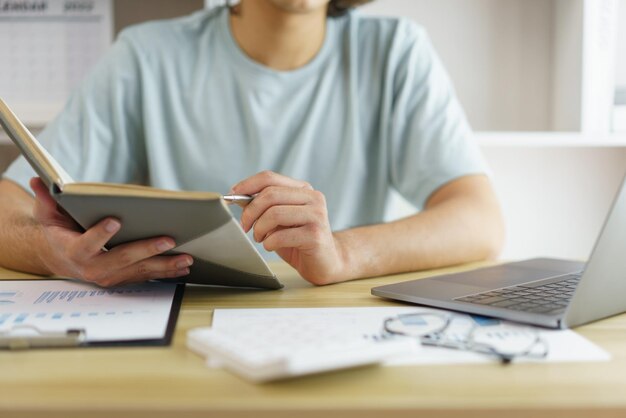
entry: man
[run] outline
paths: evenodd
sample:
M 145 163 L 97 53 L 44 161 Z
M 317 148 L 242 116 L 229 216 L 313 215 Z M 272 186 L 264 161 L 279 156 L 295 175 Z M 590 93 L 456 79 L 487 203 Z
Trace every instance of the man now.
M 442 266 L 495 257 L 501 246 L 503 234 L 502 217 L 481 157 L 447 77 L 423 30 L 405 20 L 368 18 L 343 10 L 359 1 L 299 0 L 243 0 L 236 7 L 200 12 L 186 18 L 144 24 L 123 32 L 110 52 L 70 100 L 62 114 L 43 131 L 40 140 L 74 178 L 84 181 L 134 182 L 172 189 L 223 191 L 258 195 L 241 213 L 241 224 L 268 251 L 274 251 L 313 284 L 327 284 L 352 279 Z M 105 286 L 157 278 L 181 277 L 189 273 L 190 255 L 164 256 L 160 254 L 176 246 L 171 238 L 162 237 L 121 245 L 107 252 L 100 250 L 121 227 L 117 219 L 105 219 L 83 233 L 58 209 L 38 178 L 30 181 L 35 198 L 25 191 L 34 172 L 20 159 L 5 174 L 0 186 L 0 265 L 16 270 L 76 277 Z M 387 194 L 394 187 L 423 211 L 392 223 L 381 223 Z

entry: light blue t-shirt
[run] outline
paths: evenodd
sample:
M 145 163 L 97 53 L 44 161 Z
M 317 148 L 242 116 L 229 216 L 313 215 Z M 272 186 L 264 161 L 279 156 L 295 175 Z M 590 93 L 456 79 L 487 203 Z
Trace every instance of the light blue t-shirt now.
M 406 19 L 367 17 L 353 11 L 342 17 L 328 19 L 326 37 L 320 51 L 307 65 L 292 71 L 276 71 L 254 62 L 239 48 L 230 31 L 227 8 L 201 12 L 183 18 L 146 23 L 124 30 L 110 51 L 71 97 L 63 111 L 38 138 L 76 181 L 148 184 L 163 189 L 202 190 L 224 193 L 240 180 L 266 169 L 307 181 L 326 195 L 332 230 L 382 222 L 388 193 L 392 187 L 420 209 L 434 190 L 459 176 L 486 172 L 486 167 L 448 77 L 424 30 Z M 28 180 L 35 175 L 22 157 L 3 175 L 28 189 Z

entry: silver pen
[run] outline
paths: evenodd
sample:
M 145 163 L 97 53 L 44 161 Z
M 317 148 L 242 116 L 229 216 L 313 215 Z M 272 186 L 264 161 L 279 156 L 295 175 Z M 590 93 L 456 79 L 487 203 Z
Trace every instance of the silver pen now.
M 241 206 L 244 206 L 251 202 L 256 196 L 256 194 L 254 195 L 229 194 L 228 194 L 223 196 L 223 199 L 229 204 L 237 204 Z

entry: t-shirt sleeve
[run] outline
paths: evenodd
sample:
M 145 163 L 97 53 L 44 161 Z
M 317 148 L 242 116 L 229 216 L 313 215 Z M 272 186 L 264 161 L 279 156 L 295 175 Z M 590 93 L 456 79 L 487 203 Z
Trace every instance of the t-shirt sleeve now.
M 392 83 L 393 95 L 389 132 L 390 148 L 390 185 L 421 210 L 431 194 L 445 184 L 464 175 L 488 173 L 488 168 L 475 141 L 463 110 L 460 105 L 448 76 L 432 46 L 426 31 L 407 21 L 401 21 L 396 38 L 401 41 L 394 45 L 390 62 L 394 66 Z
M 145 154 L 142 137 L 141 110 L 141 80 L 138 56 L 132 43 L 123 33 L 110 50 L 72 95 L 59 115 L 44 130 L 37 138 L 41 143 L 75 181 L 91 182 L 142 183 L 145 177 Z M 24 157 L 19 157 L 2 176 L 19 184 L 29 192 L 28 180 L 36 175 Z

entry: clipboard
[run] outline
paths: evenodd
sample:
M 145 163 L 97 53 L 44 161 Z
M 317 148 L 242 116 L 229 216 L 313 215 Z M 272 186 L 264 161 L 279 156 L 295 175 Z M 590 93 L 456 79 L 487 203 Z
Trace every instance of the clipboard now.
M 182 302 L 185 286 L 184 282 L 156 281 L 108 289 L 69 279 L 0 280 L 0 350 L 16 350 L 46 348 L 91 347 L 166 346 L 171 344 Z

